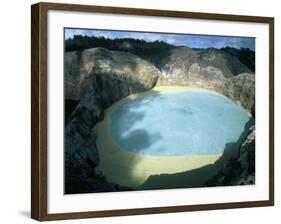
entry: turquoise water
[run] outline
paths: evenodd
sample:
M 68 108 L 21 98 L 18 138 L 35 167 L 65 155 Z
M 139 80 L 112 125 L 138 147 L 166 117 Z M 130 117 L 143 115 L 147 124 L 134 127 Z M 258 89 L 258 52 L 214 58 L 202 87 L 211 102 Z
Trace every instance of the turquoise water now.
M 192 155 L 209 155 L 222 153 L 227 143 L 236 142 L 243 131 L 244 126 L 249 119 L 248 115 L 244 109 L 225 97 L 206 92 L 186 92 L 182 93 L 172 93 L 163 95 L 149 96 L 133 100 L 129 100 L 117 107 L 111 114 L 111 133 L 115 142 L 120 146 L 126 150 L 144 155 L 159 156 Z

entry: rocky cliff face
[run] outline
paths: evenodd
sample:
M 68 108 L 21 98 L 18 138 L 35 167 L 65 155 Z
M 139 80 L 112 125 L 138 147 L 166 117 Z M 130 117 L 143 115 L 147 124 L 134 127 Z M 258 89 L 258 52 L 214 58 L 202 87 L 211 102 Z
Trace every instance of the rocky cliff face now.
M 162 63 L 161 70 L 164 75 L 163 79 L 168 78 L 180 78 L 188 80 L 189 78 L 188 73 L 190 68 L 194 63 L 202 69 L 209 67 L 218 68 L 216 69 L 220 70 L 224 77 L 229 78 L 241 73 L 253 73 L 247 66 L 240 62 L 238 58 L 225 51 L 220 50 L 212 48 L 206 49 L 192 49 L 188 47 L 182 46 L 171 49 L 167 58 L 163 59 Z
M 228 97 L 234 101 L 240 104 L 250 112 L 254 104 L 255 94 L 255 77 L 253 73 L 235 57 L 225 52 L 215 49 L 195 50 L 185 47 L 180 47 L 172 50 L 170 56 L 163 63 L 162 72 L 157 85 L 178 85 L 198 87 L 214 90 Z
M 103 48 L 94 48 L 82 51 L 66 52 L 65 55 L 65 98 L 79 100 L 83 94 L 83 90 L 88 91 L 85 87 L 89 81 L 84 80 L 95 78 L 94 83 L 102 82 L 109 80 L 114 82 L 107 82 L 104 91 L 108 92 L 108 89 L 115 94 L 110 94 L 117 98 L 123 97 L 129 94 L 150 89 L 155 85 L 160 74 L 158 70 L 150 63 L 130 53 L 115 51 L 110 51 Z M 98 85 L 94 87 L 99 87 Z M 101 91 L 100 87 L 99 91 Z
M 66 124 L 65 133 L 65 161 L 66 193 L 75 193 L 77 190 L 85 192 L 107 191 L 122 190 L 123 188 L 113 183 L 108 183 L 104 177 L 100 174 L 95 172 L 95 168 L 99 161 L 98 153 L 95 142 L 96 137 L 92 129 L 97 122 L 103 119 L 105 109 L 112 105 L 113 103 L 130 94 L 148 90 L 154 87 L 160 74 L 158 70 L 151 64 L 129 53 L 110 51 L 100 48 L 86 50 L 82 52 L 74 52 L 66 53 L 65 58 L 65 72 L 66 78 L 65 87 L 68 91 L 65 92 L 65 98 L 79 100 L 79 103 L 71 115 Z

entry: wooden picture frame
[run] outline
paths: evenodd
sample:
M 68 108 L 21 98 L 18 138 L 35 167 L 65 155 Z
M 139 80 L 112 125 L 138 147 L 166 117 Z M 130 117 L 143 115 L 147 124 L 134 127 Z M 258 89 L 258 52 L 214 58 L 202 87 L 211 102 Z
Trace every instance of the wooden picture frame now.
M 127 8 L 110 7 L 83 5 L 48 3 L 39 3 L 31 6 L 31 38 L 32 42 L 31 49 L 31 75 L 32 79 L 31 84 L 31 116 L 32 120 L 31 129 L 32 136 L 31 147 L 31 177 L 31 197 L 31 218 L 41 221 L 67 219 L 75 219 L 101 217 L 133 215 L 163 213 L 221 209 L 232 208 L 240 208 L 266 206 L 274 206 L 274 18 L 268 17 L 215 14 L 177 11 L 168 11 L 147 9 Z M 47 51 L 48 47 L 48 11 L 56 11 L 79 12 L 128 15 L 135 16 L 144 16 L 174 18 L 183 18 L 216 21 L 242 22 L 265 24 L 269 26 L 269 91 L 269 123 L 269 144 L 268 148 L 269 158 L 269 165 L 268 200 L 261 200 L 236 202 L 169 206 L 137 208 L 94 211 L 51 213 L 48 212 L 48 123 L 47 115 L 48 113 L 48 71 L 48 67 L 47 63 L 48 59 Z

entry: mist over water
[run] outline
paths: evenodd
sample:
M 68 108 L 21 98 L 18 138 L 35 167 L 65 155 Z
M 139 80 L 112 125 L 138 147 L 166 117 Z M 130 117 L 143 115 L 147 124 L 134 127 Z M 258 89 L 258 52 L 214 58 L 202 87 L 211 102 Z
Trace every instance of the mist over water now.
M 213 155 L 222 153 L 226 143 L 232 142 L 236 142 L 241 134 L 247 121 L 249 120 L 249 116 L 245 110 L 231 101 L 226 97 L 207 92 L 186 92 L 182 93 L 169 93 L 161 95 L 153 95 L 126 101 L 113 111 L 111 115 L 111 133 L 115 142 L 124 149 L 134 153 L 152 156 L 201 155 Z

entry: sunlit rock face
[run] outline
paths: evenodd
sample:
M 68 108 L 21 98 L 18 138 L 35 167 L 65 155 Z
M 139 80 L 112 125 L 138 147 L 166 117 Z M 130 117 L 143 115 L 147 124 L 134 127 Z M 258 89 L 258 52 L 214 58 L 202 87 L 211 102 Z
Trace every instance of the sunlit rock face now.
M 159 70 L 152 64 L 130 53 L 115 51 L 110 51 L 103 48 L 94 48 L 82 51 L 66 52 L 65 57 L 65 98 L 79 100 L 84 93 L 89 91 L 87 89 L 90 81 L 94 86 L 96 91 L 100 93 L 100 91 L 109 92 L 106 90 L 110 89 L 112 101 L 119 99 L 129 94 L 144 91 L 150 89 L 155 85 L 160 74 Z M 104 98 L 105 93 L 102 93 Z
M 192 64 L 196 62 L 197 58 L 197 54 L 191 48 L 187 47 L 176 47 L 178 48 L 171 49 L 167 58 L 163 59 L 162 64 L 161 62 L 161 67 L 162 77 L 161 75 L 159 80 L 160 84 L 161 82 L 165 83 L 165 80 L 182 79 L 184 80 L 187 79 L 187 74 L 189 69 Z
M 221 71 L 221 72 L 225 78 L 229 78 L 241 73 L 252 73 L 252 71 L 245 65 L 239 61 L 236 57 L 232 55 L 227 52 L 217 49 L 212 48 L 206 49 L 192 49 L 188 47 L 183 46 L 177 47 L 169 51 L 169 56 L 162 60 L 161 66 L 161 70 L 165 77 L 161 77 L 159 81 L 165 83 L 165 78 L 174 78 L 187 80 L 190 79 L 188 72 L 194 73 L 199 73 L 202 68 L 203 70 L 208 67 L 216 68 Z M 193 64 L 197 64 L 197 72 L 196 72 L 195 68 L 190 68 L 195 65 Z

